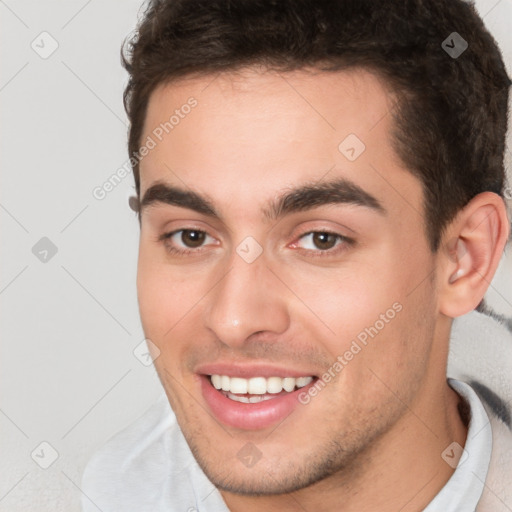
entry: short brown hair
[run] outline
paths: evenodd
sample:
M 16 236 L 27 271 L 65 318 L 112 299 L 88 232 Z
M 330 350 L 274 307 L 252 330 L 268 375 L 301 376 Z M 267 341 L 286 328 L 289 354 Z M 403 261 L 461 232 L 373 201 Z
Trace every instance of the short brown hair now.
M 509 88 L 511 83 L 496 43 L 485 27 L 472 4 L 458 0 L 150 0 L 134 35 L 125 42 L 121 50 L 122 62 L 130 76 L 124 94 L 124 105 L 131 123 L 128 146 L 130 157 L 138 151 L 150 95 L 158 85 L 188 76 L 199 76 L 234 70 L 253 65 L 263 65 L 269 69 L 288 71 L 311 67 L 324 71 L 334 71 L 361 66 L 383 77 L 398 95 L 393 136 L 395 150 L 406 166 L 423 183 L 426 233 L 433 251 L 437 250 L 444 227 L 478 192 L 491 191 L 502 195 L 505 185 L 504 156 Z M 140 195 L 139 163 L 134 161 L 133 170 L 137 194 Z M 458 56 L 448 51 L 457 44 L 468 47 Z

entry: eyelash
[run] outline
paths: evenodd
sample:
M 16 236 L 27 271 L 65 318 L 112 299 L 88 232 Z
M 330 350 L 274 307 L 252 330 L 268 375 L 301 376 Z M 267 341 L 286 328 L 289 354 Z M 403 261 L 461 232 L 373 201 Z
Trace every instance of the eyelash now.
M 206 232 L 198 229 L 190 228 L 186 228 L 162 234 L 158 239 L 164 244 L 167 251 L 171 254 L 181 256 L 185 256 L 192 253 L 196 254 L 203 252 L 204 246 L 197 249 L 178 249 L 175 247 L 168 245 L 166 241 L 176 234 L 189 231 L 207 234 Z
M 313 257 L 326 257 L 336 255 L 351 246 L 355 245 L 355 240 L 334 232 L 327 230 L 319 230 L 315 231 L 309 231 L 305 232 L 298 237 L 298 241 L 308 235 L 320 233 L 335 236 L 340 242 L 331 249 L 323 250 L 300 249 Z M 190 228 L 186 228 L 162 234 L 158 239 L 160 241 L 165 245 L 166 249 L 170 254 L 180 256 L 186 256 L 190 254 L 196 254 L 203 252 L 204 246 L 202 246 L 197 249 L 177 249 L 177 248 L 167 244 L 167 240 L 176 234 L 190 231 L 202 233 L 209 236 L 206 232 L 198 229 Z
M 337 238 L 337 244 L 332 248 L 324 250 L 318 249 L 315 250 L 299 248 L 300 252 L 307 253 L 311 257 L 327 257 L 334 256 L 338 255 L 348 249 L 347 248 L 355 245 L 355 240 L 335 232 L 327 230 L 314 230 L 305 232 L 298 237 L 298 241 L 309 235 L 316 234 L 322 234 L 331 235 Z M 295 241 L 293 245 L 297 244 Z

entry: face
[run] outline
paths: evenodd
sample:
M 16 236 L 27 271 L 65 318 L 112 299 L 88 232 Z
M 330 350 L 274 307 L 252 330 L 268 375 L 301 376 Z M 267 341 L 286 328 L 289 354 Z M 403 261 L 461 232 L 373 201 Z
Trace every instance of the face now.
M 435 263 L 425 236 L 421 183 L 404 168 L 392 148 L 392 97 L 375 75 L 362 71 L 315 73 L 305 70 L 280 74 L 249 69 L 240 73 L 191 79 L 157 88 L 150 98 L 141 145 L 151 138 L 155 144 L 141 162 L 141 233 L 137 284 L 140 310 L 145 335 L 158 350 L 155 365 L 181 429 L 201 467 L 216 486 L 229 492 L 275 494 L 296 490 L 323 479 L 337 477 L 359 466 L 386 436 L 404 424 L 408 407 L 420 411 L 429 400 L 427 380 L 438 363 L 433 356 L 436 293 L 430 270 Z

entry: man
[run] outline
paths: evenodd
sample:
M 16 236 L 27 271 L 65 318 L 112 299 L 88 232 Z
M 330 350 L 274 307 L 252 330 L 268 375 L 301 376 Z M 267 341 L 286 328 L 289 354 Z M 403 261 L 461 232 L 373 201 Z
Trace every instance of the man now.
M 452 320 L 478 307 L 498 266 L 510 229 L 503 198 L 504 180 L 503 158 L 509 81 L 498 49 L 471 5 L 461 1 L 257 1 L 187 0 L 151 2 L 123 59 L 130 76 L 124 99 L 131 123 L 129 139 L 141 229 L 137 285 L 142 324 L 167 399 L 95 457 L 84 475 L 85 510 L 219 511 L 294 510 L 407 512 L 512 510 L 510 472 L 497 458 L 512 446 L 505 416 L 488 407 L 488 389 L 445 377 Z

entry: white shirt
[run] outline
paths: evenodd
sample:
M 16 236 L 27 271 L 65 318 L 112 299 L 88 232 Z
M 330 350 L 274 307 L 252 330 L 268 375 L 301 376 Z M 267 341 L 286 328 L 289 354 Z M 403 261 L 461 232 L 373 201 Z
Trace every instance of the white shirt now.
M 436 512 L 441 511 L 452 512 L 471 512 L 475 510 L 484 488 L 484 483 L 486 479 L 490 462 L 492 446 L 492 435 L 489 418 L 479 398 L 471 387 L 466 383 L 453 379 L 448 379 L 449 385 L 466 401 L 470 409 L 470 418 L 464 452 L 459 461 L 455 471 L 447 483 L 424 510 L 424 512 Z M 456 446 L 443 452 L 446 461 L 452 453 L 458 451 Z
M 219 492 L 208 479 L 195 460 L 182 434 L 164 393 L 151 409 L 135 422 L 112 438 L 95 454 L 86 467 L 82 482 L 83 497 L 82 504 L 84 512 L 144 512 L 229 512 Z M 464 453 L 449 481 L 423 512 L 473 512 L 482 493 L 490 461 L 492 437 L 488 416 L 479 398 L 469 385 L 453 379 L 448 379 L 450 386 L 468 403 L 470 410 L 470 419 Z M 443 452 L 446 463 L 456 458 L 461 449 L 454 445 Z

